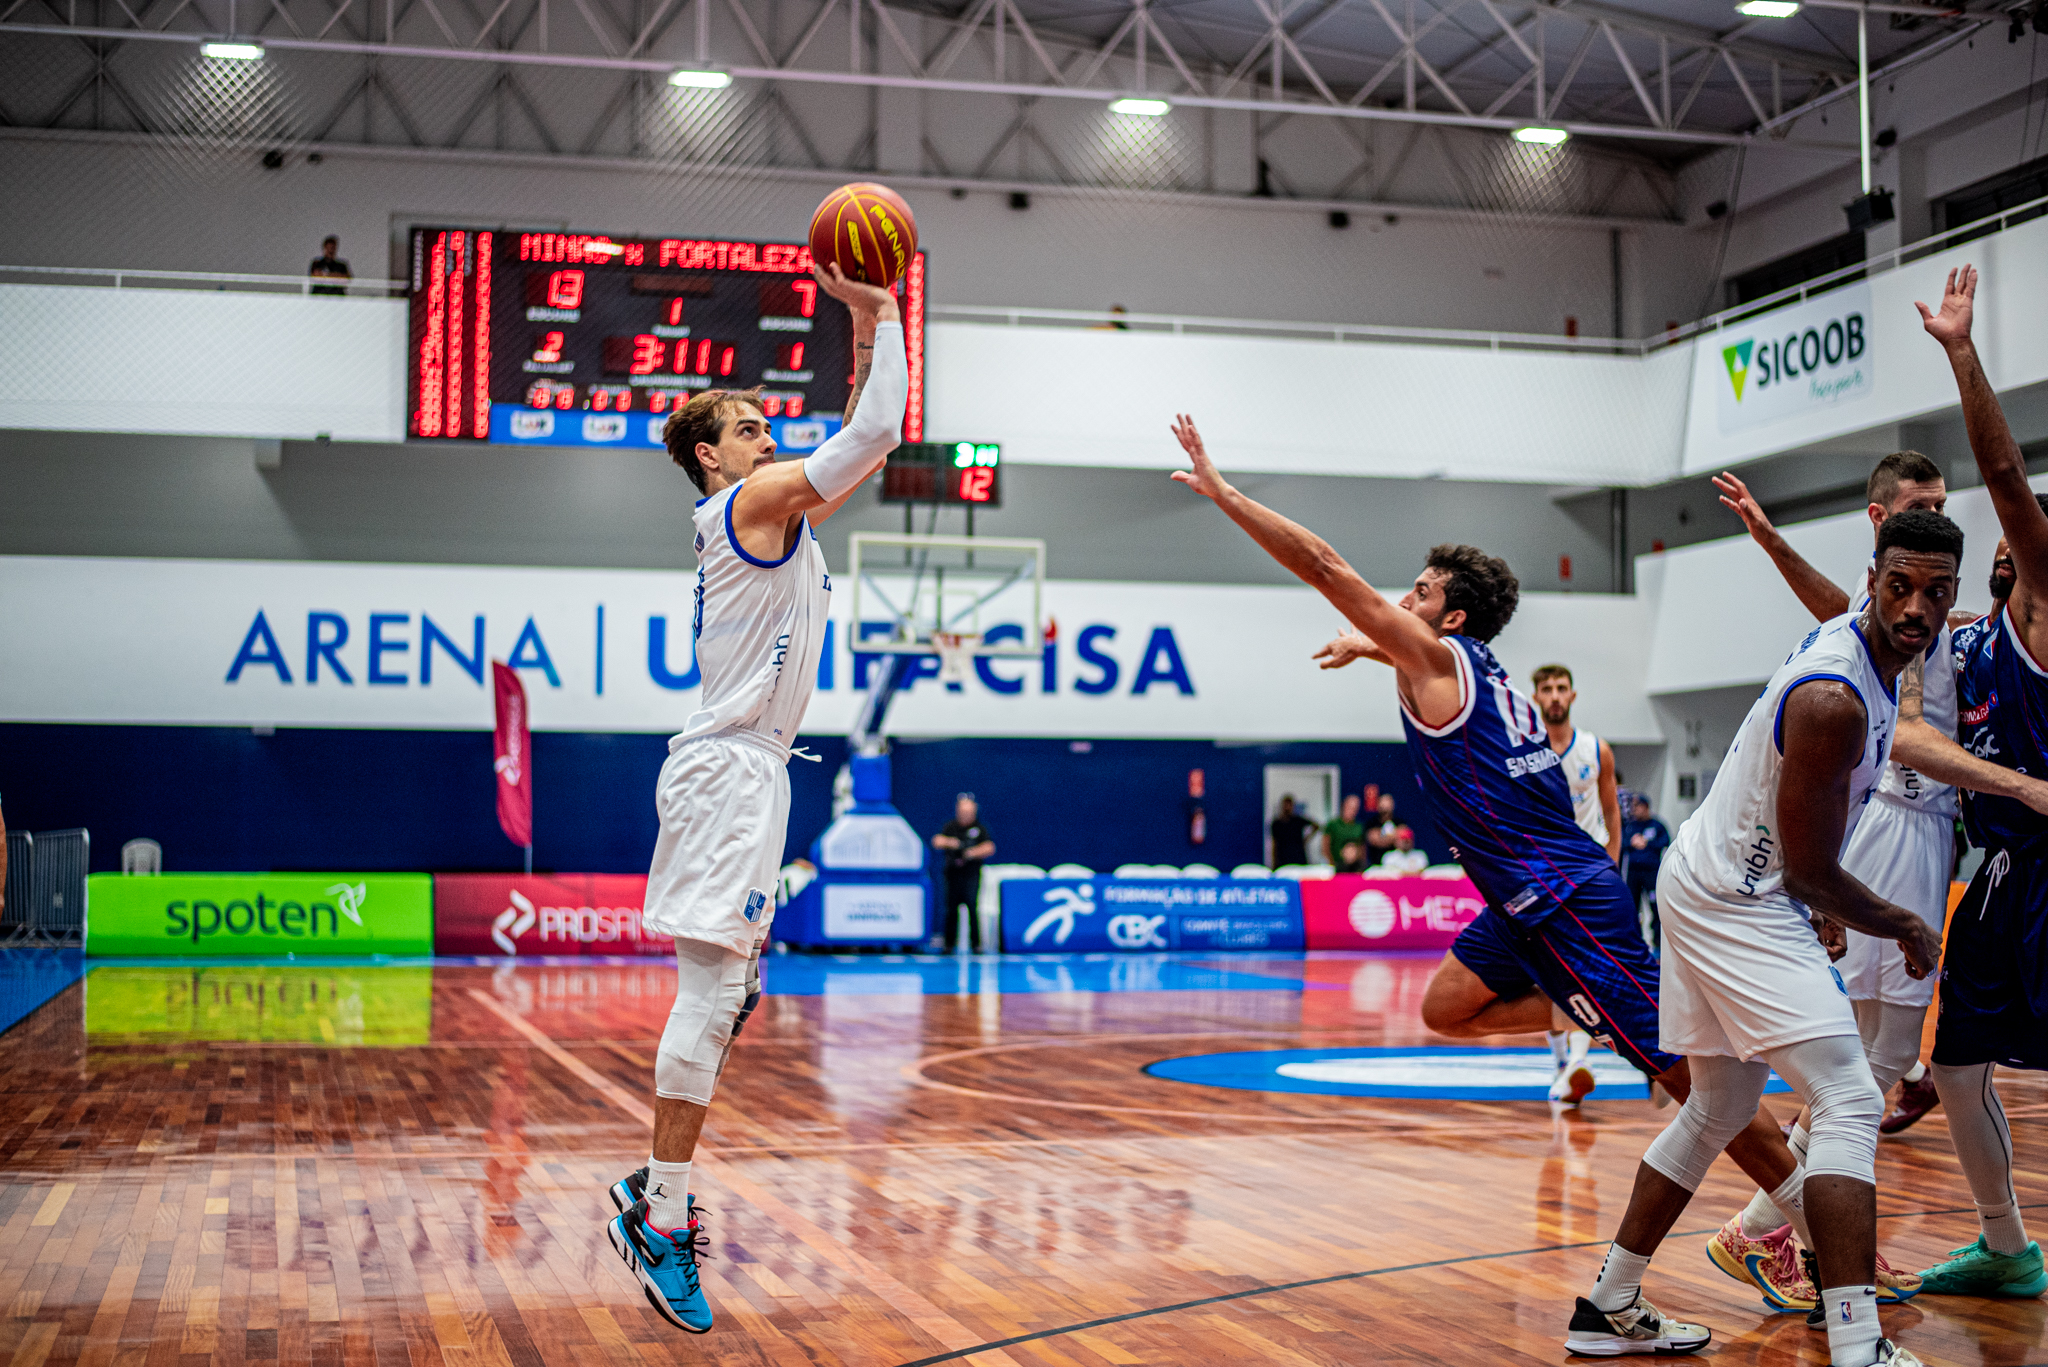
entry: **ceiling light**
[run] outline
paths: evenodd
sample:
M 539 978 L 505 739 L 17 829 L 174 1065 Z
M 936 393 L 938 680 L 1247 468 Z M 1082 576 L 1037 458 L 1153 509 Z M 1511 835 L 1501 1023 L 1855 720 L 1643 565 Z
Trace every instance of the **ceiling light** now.
M 1799 0 L 1743 0 L 1735 6 L 1737 12 L 1749 17 L 1779 19 L 1792 17 L 1798 13 L 1801 7 Z
M 241 61 L 260 61 L 265 55 L 265 49 L 259 44 L 235 41 L 202 43 L 201 50 L 203 55 L 210 58 Z
M 1558 146 L 1568 141 L 1570 135 L 1565 129 L 1542 126 L 1523 126 L 1512 130 L 1512 137 L 1519 142 L 1549 146 Z
M 707 89 L 722 89 L 728 87 L 732 81 L 730 74 L 721 71 L 680 69 L 670 75 L 669 84 L 679 87 Z
M 1152 98 L 1129 97 L 1117 99 L 1108 106 L 1113 113 L 1158 117 L 1163 116 L 1169 112 L 1170 106 L 1166 100 Z

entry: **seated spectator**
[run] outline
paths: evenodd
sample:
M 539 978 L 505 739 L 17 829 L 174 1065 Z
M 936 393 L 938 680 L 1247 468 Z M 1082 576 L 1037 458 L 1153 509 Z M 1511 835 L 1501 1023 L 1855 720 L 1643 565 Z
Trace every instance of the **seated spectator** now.
M 346 281 L 352 278 L 352 271 L 347 261 L 338 257 L 338 237 L 328 236 L 322 241 L 322 255 L 311 261 L 308 272 L 309 276 L 316 279 L 332 279 Z M 311 286 L 309 292 L 315 295 L 343 295 L 347 293 L 346 287 L 324 286 Z
M 1379 796 L 1374 814 L 1365 831 L 1365 838 L 1368 849 L 1377 852 L 1383 852 L 1394 848 L 1396 832 L 1401 828 L 1395 814 L 1395 801 L 1391 794 L 1384 793 Z
M 1380 867 L 1408 874 L 1420 874 L 1430 863 L 1428 855 L 1415 847 L 1413 830 L 1405 825 L 1397 827 L 1394 833 L 1395 845 L 1380 859 Z
M 1360 820 L 1360 796 L 1349 793 L 1342 798 L 1339 815 L 1324 823 L 1320 842 L 1323 861 L 1334 866 L 1342 863 L 1342 850 L 1346 845 L 1364 841 L 1364 828 Z
M 1359 840 L 1350 840 L 1343 844 L 1334 865 L 1334 872 L 1348 874 L 1362 873 L 1365 867 L 1365 849 Z

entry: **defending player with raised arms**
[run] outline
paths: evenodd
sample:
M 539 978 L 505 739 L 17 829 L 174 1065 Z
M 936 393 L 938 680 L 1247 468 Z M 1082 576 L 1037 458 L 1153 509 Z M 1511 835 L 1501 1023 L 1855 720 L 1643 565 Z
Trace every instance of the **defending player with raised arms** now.
M 1772 1070 L 1793 1086 L 1812 1119 L 1801 1195 L 1807 1227 L 1800 1239 L 1817 1252 L 1821 1305 L 1833 1367 L 1907 1366 L 1918 1360 L 1881 1338 L 1877 1306 L 1874 1159 L 1883 1100 L 1865 1058 L 1854 1014 L 1808 913 L 1899 943 L 1912 976 L 1930 974 L 1940 957 L 1940 939 L 1921 915 L 1878 896 L 1843 868 L 1840 855 L 1881 779 L 1897 725 L 1898 683 L 1908 664 L 1935 643 L 1954 601 L 1963 545 L 1962 532 L 1940 514 L 1917 510 L 1890 516 L 1879 530 L 1874 599 L 1861 614 L 1844 614 L 1809 632 L 1775 674 L 1739 728 L 1708 797 L 1681 828 L 1660 868 L 1658 891 L 1664 934 L 1661 1046 L 1688 1057 L 1693 1094 L 1643 1156 L 1628 1209 L 1596 1281 L 1569 1321 L 1567 1351 L 1588 1356 L 1693 1351 L 1711 1338 L 1706 1329 L 1663 1321 L 1642 1297 L 1640 1282 L 1651 1256 L 1696 1191 L 1715 1155 L 1752 1120 Z
M 1955 1152 L 1972 1192 L 1980 1223 L 1979 1237 L 1923 1273 L 1927 1293 L 2030 1297 L 2048 1292 L 2041 1248 L 2027 1237 L 2012 1180 L 2012 1142 L 1993 1076 L 1994 1066 L 2048 1070 L 2048 859 L 2048 817 L 2008 797 L 1968 792 L 1963 811 L 1973 839 L 1987 856 L 1957 910 L 1949 936 L 1932 1064 Z M 2029 484 L 2023 453 L 2014 439 L 1971 339 L 1977 271 L 1969 266 L 1950 272 L 1938 313 L 1918 304 L 1927 332 L 1943 346 L 1956 378 L 1970 445 L 2004 534 L 1997 563 L 2010 559 L 2014 579 L 2003 610 L 1955 634 L 1962 744 L 1974 754 L 2005 768 L 2040 774 L 2048 768 L 2048 596 L 2048 512 Z
M 1409 750 L 1439 826 L 1488 905 L 1460 935 L 1427 988 L 1421 1012 L 1428 1029 L 1454 1037 L 1547 1032 L 1554 1004 L 1564 1009 L 1590 1033 L 1682 1101 L 1691 1090 L 1685 1060 L 1658 1048 L 1658 969 L 1641 935 L 1635 904 L 1609 855 L 1575 821 L 1568 789 L 1534 702 L 1515 690 L 1487 644 L 1512 618 L 1520 590 L 1507 565 L 1470 546 L 1438 546 L 1400 605 L 1391 604 L 1317 535 L 1241 494 L 1219 474 L 1191 420 L 1182 415 L 1173 428 L 1193 467 L 1172 477 L 1210 499 L 1280 563 L 1324 596 L 1359 629 L 1318 651 L 1326 669 L 1367 657 L 1393 666 Z M 1799 1225 L 1798 1192 L 1804 1177 L 1775 1124 L 1752 1105 L 1749 1122 L 1725 1141 L 1731 1158 L 1766 1189 L 1786 1195 L 1786 1219 Z
M 698 568 L 693 633 L 702 682 L 701 705 L 671 742 L 655 793 L 659 827 L 645 902 L 644 925 L 675 940 L 679 990 L 656 1055 L 653 1146 L 648 1165 L 613 1184 L 610 1195 L 621 1213 L 607 1225 L 608 1238 L 663 1318 L 692 1333 L 708 1332 L 713 1319 L 696 1271 L 703 1224 L 688 1190 L 691 1163 L 713 1090 L 733 1042 L 760 995 L 759 956 L 771 922 L 791 800 L 787 764 L 814 687 L 829 612 L 830 580 L 813 526 L 835 513 L 898 444 L 908 397 L 908 371 L 898 304 L 888 290 L 848 280 L 834 264 L 815 272 L 824 291 L 853 311 L 856 369 L 842 429 L 807 458 L 781 462 L 756 391 L 706 391 L 672 414 L 664 427 L 665 444 L 702 495 L 693 514 Z

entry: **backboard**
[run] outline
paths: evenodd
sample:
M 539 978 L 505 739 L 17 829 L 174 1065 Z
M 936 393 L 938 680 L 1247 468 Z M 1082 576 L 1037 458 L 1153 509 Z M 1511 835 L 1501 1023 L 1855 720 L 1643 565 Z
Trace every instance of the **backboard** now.
M 1043 540 L 869 532 L 862 531 L 849 538 L 855 649 L 904 654 L 938 654 L 935 633 L 961 633 L 981 638 L 971 646 L 975 655 L 1036 658 L 1043 650 L 1045 549 Z

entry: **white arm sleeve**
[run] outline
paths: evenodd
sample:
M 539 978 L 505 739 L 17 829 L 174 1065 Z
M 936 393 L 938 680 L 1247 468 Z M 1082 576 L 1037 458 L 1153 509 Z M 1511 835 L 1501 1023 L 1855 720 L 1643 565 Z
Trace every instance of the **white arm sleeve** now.
M 881 322 L 876 325 L 873 363 L 851 423 L 827 440 L 804 463 L 805 476 L 818 495 L 829 503 L 852 491 L 879 466 L 884 457 L 900 442 L 908 395 L 907 363 L 901 322 Z

